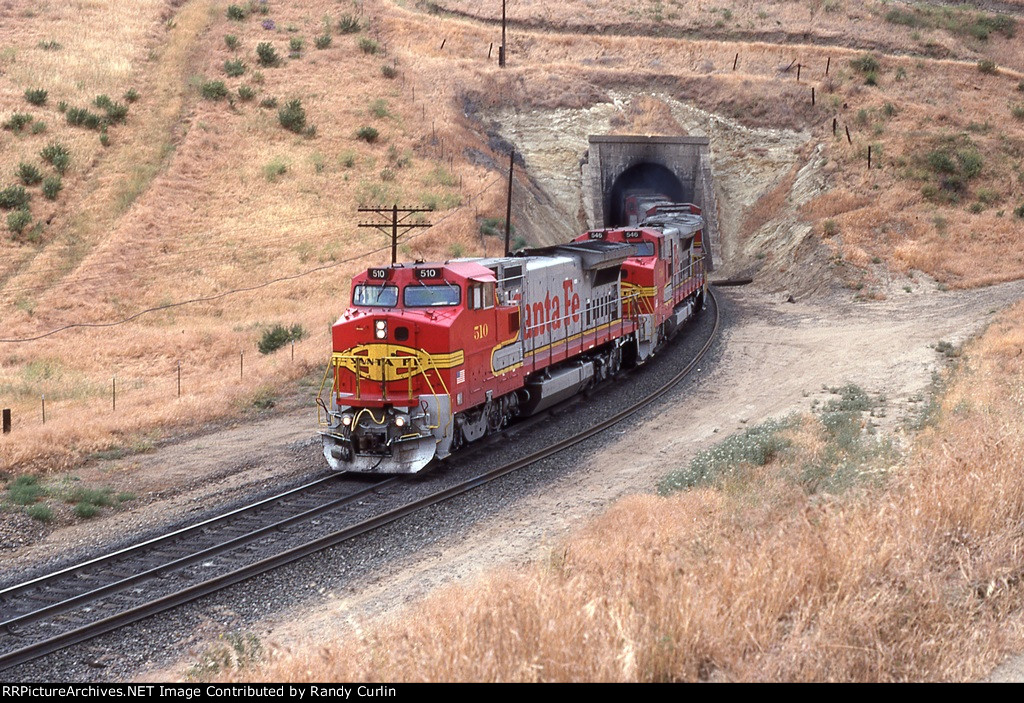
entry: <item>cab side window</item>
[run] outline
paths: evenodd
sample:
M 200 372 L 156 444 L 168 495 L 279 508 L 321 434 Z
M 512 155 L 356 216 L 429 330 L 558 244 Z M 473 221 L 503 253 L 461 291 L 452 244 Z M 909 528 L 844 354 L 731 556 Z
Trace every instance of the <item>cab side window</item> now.
M 494 307 L 495 291 L 496 287 L 494 283 L 471 283 L 469 299 L 470 301 L 470 309 L 489 309 Z

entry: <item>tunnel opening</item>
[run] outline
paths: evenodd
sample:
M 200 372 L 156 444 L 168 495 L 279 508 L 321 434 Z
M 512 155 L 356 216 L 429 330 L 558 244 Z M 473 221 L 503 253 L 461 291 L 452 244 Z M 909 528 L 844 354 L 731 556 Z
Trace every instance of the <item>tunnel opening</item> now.
M 629 224 L 625 209 L 625 199 L 631 195 L 657 193 L 665 196 L 673 202 L 693 202 L 693 192 L 688 190 L 674 173 L 666 167 L 655 163 L 643 162 L 630 167 L 617 177 L 612 187 L 608 192 L 604 210 L 605 214 L 604 227 L 617 227 Z

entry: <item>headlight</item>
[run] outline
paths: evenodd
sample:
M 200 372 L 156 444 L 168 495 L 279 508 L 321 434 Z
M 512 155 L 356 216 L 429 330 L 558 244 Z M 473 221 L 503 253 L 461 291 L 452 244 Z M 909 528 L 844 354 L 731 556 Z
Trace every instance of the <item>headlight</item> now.
M 378 320 L 375 324 L 375 337 L 378 339 L 385 339 L 387 336 L 387 324 L 386 320 Z
M 343 426 L 349 427 L 352 423 L 353 419 L 352 415 L 346 414 L 341 417 L 341 422 Z
M 405 426 L 406 420 L 404 416 L 399 415 L 395 417 L 395 425 L 400 428 Z

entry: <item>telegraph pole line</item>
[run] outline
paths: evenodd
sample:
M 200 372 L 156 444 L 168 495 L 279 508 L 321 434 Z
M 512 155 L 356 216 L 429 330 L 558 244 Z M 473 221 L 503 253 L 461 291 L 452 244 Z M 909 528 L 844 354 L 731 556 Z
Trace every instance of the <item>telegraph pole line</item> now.
M 505 68 L 506 62 L 506 0 L 502 0 L 502 35 L 501 44 L 499 50 L 499 67 Z
M 391 207 L 358 208 L 358 212 L 369 212 L 386 217 L 390 216 L 390 223 L 358 223 L 359 228 L 374 228 L 386 234 L 390 234 L 391 240 L 391 265 L 397 264 L 397 245 L 399 234 L 399 228 L 402 228 L 402 234 L 412 229 L 419 228 L 425 228 L 433 226 L 429 223 L 407 222 L 409 218 L 416 214 L 428 212 L 432 212 L 434 208 L 399 208 L 395 205 Z

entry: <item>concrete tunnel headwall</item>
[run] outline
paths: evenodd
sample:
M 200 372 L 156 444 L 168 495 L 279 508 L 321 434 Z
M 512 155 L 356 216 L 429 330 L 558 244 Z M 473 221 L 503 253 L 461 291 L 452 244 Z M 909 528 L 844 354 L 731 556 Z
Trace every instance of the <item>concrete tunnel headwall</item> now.
M 665 137 L 593 135 L 588 137 L 589 147 L 582 165 L 584 208 L 589 228 L 612 227 L 626 223 L 622 211 L 622 195 L 629 189 L 648 189 L 657 191 L 681 202 L 692 202 L 700 207 L 705 218 L 705 239 L 709 243 L 710 265 L 720 254 L 717 202 L 715 195 L 710 159 L 710 143 L 707 137 Z

